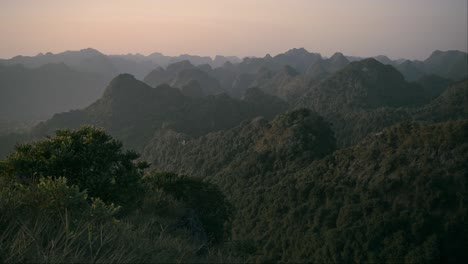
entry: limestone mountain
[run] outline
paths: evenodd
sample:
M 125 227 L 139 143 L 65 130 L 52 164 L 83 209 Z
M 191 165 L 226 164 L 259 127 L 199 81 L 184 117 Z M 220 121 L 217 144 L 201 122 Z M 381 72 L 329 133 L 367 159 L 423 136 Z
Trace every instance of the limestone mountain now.
M 152 71 L 144 78 L 144 82 L 151 86 L 155 87 L 164 83 L 168 84 L 172 82 L 179 72 L 188 69 L 192 69 L 196 67 L 187 60 L 178 62 L 168 65 L 167 68 L 158 67 Z
M 424 63 L 420 61 L 413 61 L 407 60 L 402 63 L 395 66 L 405 77 L 406 81 L 413 81 L 417 80 L 422 77 L 425 73 L 424 67 Z
M 395 62 L 386 56 L 384 55 L 379 55 L 374 57 L 372 57 L 381 63 L 387 65 L 394 65 L 395 63 Z
M 468 54 L 464 52 L 454 50 L 448 51 L 443 51 L 435 50 L 425 61 L 406 61 L 400 64 L 396 65 L 397 69 L 401 71 L 405 76 L 407 80 L 411 81 L 419 79 L 424 74 L 428 75 L 432 74 L 440 76 L 454 81 L 458 81 L 468 77 Z
M 451 120 L 468 119 L 468 79 L 454 84 L 449 87 L 438 97 L 430 103 L 420 109 L 416 113 L 417 119 L 436 121 L 439 122 L 447 120 Z
M 177 74 L 170 84 L 171 86 L 179 88 L 187 85 L 191 82 L 194 81 L 198 82 L 202 92 L 202 95 L 208 95 L 219 94 L 224 92 L 218 80 L 214 78 L 204 71 L 200 69 L 196 68 L 187 68 L 189 69 L 184 69 L 178 72 Z
M 432 53 L 430 57 L 425 60 L 424 63 L 425 72 L 439 75 L 442 77 L 448 78 L 454 80 L 460 80 L 468 76 L 468 54 L 464 52 L 454 50 L 446 51 L 441 51 L 437 50 Z
M 391 66 L 382 64 L 374 59 L 368 59 L 352 63 L 342 70 L 309 90 L 302 100 L 303 104 L 308 106 L 320 113 L 339 111 L 345 107 L 354 108 L 373 108 L 387 106 L 399 106 L 420 104 L 426 100 L 425 96 L 421 87 L 413 84 L 407 83 L 399 72 Z
M 277 64 L 282 65 L 288 65 L 300 72 L 304 72 L 309 66 L 316 63 L 322 59 L 321 55 L 317 53 L 311 53 L 303 48 L 296 48 L 288 50 L 284 53 L 276 55 L 272 60 Z
M 304 97 L 297 102 L 296 107 L 306 107 L 314 110 L 331 122 L 337 138 L 337 142 L 340 147 L 352 145 L 358 142 L 367 135 L 378 132 L 387 127 L 403 121 L 414 120 L 423 120 L 430 121 L 429 115 L 442 115 L 446 117 L 437 120 L 442 121 L 455 119 L 456 114 L 450 113 L 444 113 L 444 107 L 431 107 L 435 111 L 430 114 L 417 114 L 421 109 L 425 109 L 443 96 L 450 82 L 440 77 L 434 76 L 428 76 L 422 79 L 420 83 L 408 83 L 396 69 L 389 65 L 384 65 L 373 59 L 367 59 L 357 62 L 353 62 L 345 68 L 320 83 L 310 87 Z M 456 101 L 457 108 L 462 102 Z M 459 89 L 464 89 L 462 84 Z
M 430 97 L 434 98 L 438 96 L 448 87 L 454 82 L 449 79 L 447 79 L 439 76 L 437 75 L 432 74 L 428 75 L 424 75 L 415 82 L 418 84 L 425 90 L 425 94 Z
M 210 132 L 234 127 L 244 120 L 259 116 L 271 118 L 287 108 L 286 103 L 278 99 L 274 99 L 270 96 L 261 93 L 257 93 L 246 100 L 233 99 L 224 94 L 201 97 L 192 97 L 184 95 L 182 91 L 165 84 L 153 88 L 142 82 L 135 79 L 132 75 L 122 74 L 113 79 L 100 99 L 84 109 L 57 114 L 49 120 L 38 125 L 32 132 L 35 138 L 47 135 L 60 128 L 75 128 L 85 124 L 90 124 L 102 127 L 117 138 L 123 141 L 126 147 L 141 150 L 158 129 L 169 128 L 194 136 L 199 136 Z
M 196 81 L 201 89 L 203 95 L 219 94 L 224 92 L 219 81 L 208 73 L 212 70 L 211 67 L 196 67 L 187 60 L 186 60 L 171 64 L 165 69 L 160 66 L 147 75 L 144 80 L 146 83 L 154 87 L 165 83 L 181 89 L 187 86 L 191 81 L 193 86 L 193 81 Z
M 327 60 L 325 60 L 325 66 L 326 70 L 330 73 L 334 73 L 342 69 L 348 65 L 349 63 L 349 61 L 342 53 L 338 52 L 331 57 Z

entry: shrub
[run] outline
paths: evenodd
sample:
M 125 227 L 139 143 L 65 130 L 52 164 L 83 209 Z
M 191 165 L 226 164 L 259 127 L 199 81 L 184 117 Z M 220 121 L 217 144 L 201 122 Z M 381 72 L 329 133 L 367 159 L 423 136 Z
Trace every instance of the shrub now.
M 1 167 L 5 174 L 17 179 L 23 183 L 35 182 L 39 177 L 48 176 L 55 178 L 65 177 L 71 185 L 75 185 L 82 190 L 86 190 L 89 196 L 101 199 L 106 202 L 114 203 L 123 206 L 124 211 L 135 207 L 142 194 L 140 180 L 145 164 L 133 162 L 139 157 L 134 151 L 124 151 L 120 142 L 115 140 L 103 130 L 90 126 L 85 126 L 77 130 L 72 131 L 66 129 L 57 131 L 55 136 L 30 144 L 22 144 L 17 146 L 14 152 L 3 161 Z

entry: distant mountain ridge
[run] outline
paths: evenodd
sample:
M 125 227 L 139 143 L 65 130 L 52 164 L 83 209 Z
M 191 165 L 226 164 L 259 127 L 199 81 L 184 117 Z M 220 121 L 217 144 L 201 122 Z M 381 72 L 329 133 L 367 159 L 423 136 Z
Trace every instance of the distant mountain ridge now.
M 103 96 L 98 100 L 84 109 L 57 114 L 49 120 L 40 124 L 31 131 L 35 138 L 49 134 L 59 128 L 75 128 L 85 124 L 91 124 L 106 128 L 111 134 L 125 143 L 127 147 L 139 150 L 144 147 L 146 143 L 157 130 L 170 128 L 190 135 L 197 136 L 213 131 L 221 130 L 235 126 L 244 120 L 260 116 L 271 118 L 286 110 L 288 106 L 285 102 L 257 90 L 244 100 L 234 99 L 224 94 L 201 97 L 192 97 L 186 95 L 179 89 L 163 84 L 153 88 L 138 80 L 134 76 L 127 74 L 121 74 L 112 80 L 104 92 Z
M 295 107 L 300 108 L 304 107 L 312 109 L 332 123 L 337 138 L 337 142 L 340 147 L 352 145 L 358 142 L 367 135 L 399 122 L 411 120 L 432 120 L 430 116 L 444 116 L 437 121 L 454 120 L 468 118 L 463 111 L 457 112 L 455 109 L 468 102 L 464 94 L 468 89 L 468 84 L 465 80 L 454 84 L 449 80 L 436 76 L 427 76 L 419 82 L 407 82 L 401 73 L 391 66 L 383 64 L 374 59 L 367 59 L 353 62 L 342 70 L 317 84 L 312 83 L 303 96 L 295 103 Z M 457 87 L 456 91 L 460 96 L 456 101 L 454 96 L 447 97 L 447 93 L 453 90 L 453 86 Z M 442 100 L 445 96 L 449 100 Z M 454 106 L 450 106 L 453 102 Z
M 238 102 L 250 97 L 247 93 L 250 89 L 263 93 L 263 97 L 272 96 L 275 106 L 282 105 L 276 113 L 286 110 L 284 105 L 311 108 L 334 124 L 340 147 L 352 144 L 367 134 L 400 120 L 405 120 L 414 114 L 405 108 L 421 107 L 440 95 L 453 81 L 435 74 L 428 75 L 419 69 L 426 64 L 431 65 L 432 72 L 444 69 L 457 69 L 466 56 L 464 52 L 436 52 L 424 62 L 413 62 L 407 61 L 400 64 L 384 65 L 376 60 L 388 61 L 386 56 L 356 61 L 338 52 L 329 58 L 323 58 L 319 53 L 311 53 L 300 47 L 275 56 L 268 55 L 263 58 L 246 58 L 237 63 L 226 62 L 220 67 L 213 67 L 209 64 L 194 65 L 188 59 L 169 64 L 165 67 L 155 67 L 144 79 L 149 86 L 143 90 L 154 89 L 162 92 L 166 86 L 176 98 L 167 98 L 168 102 L 195 107 L 196 102 L 209 105 L 209 102 Z M 118 71 L 111 62 L 117 60 L 126 60 L 134 58 L 136 64 L 145 62 L 147 57 L 164 57 L 159 52 L 149 56 L 137 55 L 124 55 L 111 58 L 91 48 L 82 51 L 40 55 L 36 58 L 64 59 L 75 65 L 87 65 L 87 71 L 79 71 L 64 63 L 43 65 L 37 68 L 1 64 L 0 70 L 6 74 L 0 82 L 4 111 L 0 105 L 1 118 L 8 120 L 25 117 L 29 120 L 46 119 L 56 113 L 82 108 L 99 98 L 111 75 L 105 74 L 106 70 L 96 73 L 92 66 L 104 65 L 104 69 L 111 69 L 112 74 Z M 73 111 L 68 114 L 58 114 L 52 119 L 59 124 L 68 120 L 82 120 L 78 124 L 92 121 L 87 113 L 91 111 L 95 116 L 100 110 Z M 414 68 L 419 78 L 414 82 L 408 82 L 403 70 L 397 71 L 399 65 L 410 65 L 419 64 Z M 354 123 L 362 119 L 371 120 L 370 125 L 358 132 Z M 34 62 L 35 57 L 18 57 L 14 60 L 30 63 Z M 147 98 L 154 98 L 149 94 L 140 98 L 142 105 L 151 105 Z M 122 102 L 130 98 L 136 98 L 130 91 L 126 97 L 122 97 Z M 33 79 L 27 77 L 31 72 L 36 72 Z M 139 109 L 140 105 L 136 100 L 134 109 Z M 168 105 L 163 112 L 176 106 Z M 215 103 L 207 108 L 214 111 Z M 283 103 L 279 104 L 276 98 L 281 98 Z M 265 111 L 267 104 L 261 99 Z M 273 114 L 272 107 L 266 112 Z M 12 87 L 9 83 L 22 85 Z M 102 106 L 102 110 L 109 111 L 106 107 Z M 146 111 L 156 111 L 150 107 Z M 206 127 L 199 129 L 205 133 Z M 105 96 L 98 101 L 104 102 Z M 134 145 L 141 146 L 143 141 Z M 141 115 L 150 116 L 147 112 Z M 198 63 L 205 63 L 204 59 Z
M 186 54 L 178 56 L 167 56 L 160 53 L 153 53 L 147 56 L 139 54 L 115 55 L 106 55 L 95 49 L 88 48 L 77 51 L 67 51 L 55 54 L 49 52 L 45 54 L 41 53 L 35 56 L 17 56 L 10 59 L 6 59 L 0 60 L 0 63 L 6 65 L 21 64 L 27 67 L 38 67 L 48 63 L 63 63 L 77 70 L 101 74 L 113 77 L 120 73 L 130 73 L 141 79 L 153 69 L 159 66 L 165 67 L 176 62 L 187 60 L 195 65 L 208 64 L 214 67 L 218 67 L 229 61 L 235 64 L 241 60 L 234 56 L 224 56 L 218 55 L 214 58 L 191 55 Z
M 372 58 L 352 58 L 338 52 L 328 59 L 299 47 L 278 55 L 244 59 L 236 63 L 227 61 L 217 68 L 211 65 L 208 57 L 182 55 L 180 61 L 154 66 L 143 79 L 128 73 L 118 74 L 107 82 L 111 75 L 136 65 L 145 69 L 148 56 L 162 61 L 166 59 L 163 54 L 109 56 L 90 50 L 83 50 L 86 60 L 77 59 L 74 52 L 63 55 L 69 62 L 87 66 L 88 71 L 77 69 L 63 62 L 46 64 L 31 68 L 20 64 L 5 65 L 0 62 L 0 114 L 16 117 L 68 109 L 75 101 L 86 105 L 70 111 L 63 110 L 30 129 L 24 128 L 25 123 L 0 117 L 0 158 L 12 152 L 0 165 L 1 182 L 7 183 L 3 193 L 12 204 L 0 202 L 0 206 L 16 220 L 17 198 L 21 197 L 24 201 L 43 200 L 63 207 L 62 198 L 74 203 L 76 196 L 46 184 L 23 197 L 10 190 L 21 190 L 38 175 L 60 177 L 66 173 L 68 178 L 98 189 L 114 184 L 137 191 L 134 211 L 123 218 L 100 217 L 105 209 L 84 193 L 87 187 L 71 187 L 84 192 L 83 201 L 92 200 L 99 220 L 83 229 L 83 245 L 109 243 L 87 231 L 107 232 L 101 218 L 113 225 L 120 219 L 122 225 L 147 236 L 131 235 L 130 243 L 153 241 L 162 246 L 164 255 L 172 255 L 164 249 L 175 247 L 183 254 L 193 252 L 181 242 L 188 238 L 194 242 L 193 254 L 213 262 L 275 263 L 279 262 L 348 263 L 459 263 L 468 258 L 467 244 L 468 180 L 468 81 L 463 72 L 466 53 L 436 51 L 425 61 L 394 61 L 383 55 Z M 137 170 L 141 170 L 142 184 L 112 176 Z M 220 241 L 216 244 L 206 236 L 213 225 L 219 227 Z M 104 161 L 114 156 L 108 149 L 119 149 L 118 155 L 132 158 L 110 163 Z M 73 244 L 74 232 L 68 232 L 68 220 L 65 216 L 65 239 Z M 35 221 L 31 230 L 20 228 L 19 236 L 37 234 Z M 108 194 L 129 195 L 126 190 L 110 188 Z M 29 240 L 11 244 L 37 249 Z M 76 129 L 86 125 L 92 125 L 74 132 L 64 130 L 51 137 L 57 129 Z M 35 206 L 31 209 L 55 212 L 54 207 Z M 11 152 L 15 144 L 37 140 L 43 142 L 34 145 L 20 144 Z M 82 162 L 90 164 L 84 179 Z M 42 198 L 42 192 L 51 194 L 52 202 Z M 166 233 L 178 236 L 166 241 Z M 10 182 L 10 178 L 26 182 Z M 106 85 L 94 86 L 104 80 Z

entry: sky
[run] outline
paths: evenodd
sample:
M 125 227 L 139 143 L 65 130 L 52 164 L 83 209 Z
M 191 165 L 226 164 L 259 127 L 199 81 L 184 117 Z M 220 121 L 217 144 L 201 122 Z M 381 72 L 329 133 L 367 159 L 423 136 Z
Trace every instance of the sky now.
M 458 50 L 467 51 L 468 42 L 467 13 L 467 0 L 0 0 L 0 58 L 8 58 L 18 55 L 35 55 L 40 52 L 62 52 L 66 50 L 77 50 L 90 47 L 107 54 L 141 53 L 146 55 L 155 52 L 171 55 L 187 54 L 210 55 L 263 56 L 267 54 L 275 55 L 289 49 L 303 47 L 307 50 L 329 56 L 338 51 L 347 55 L 372 56 L 384 54 L 392 58 L 426 59 L 434 50 Z

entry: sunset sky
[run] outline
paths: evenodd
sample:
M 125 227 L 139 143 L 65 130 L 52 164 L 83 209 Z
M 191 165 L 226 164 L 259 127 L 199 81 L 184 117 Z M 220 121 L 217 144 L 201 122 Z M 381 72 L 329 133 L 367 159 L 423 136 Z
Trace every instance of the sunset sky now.
M 161 52 L 167 55 L 192 54 L 213 56 L 217 54 L 245 56 L 262 56 L 268 53 L 273 55 L 295 47 L 300 47 L 329 56 L 338 50 L 348 55 L 367 56 L 385 54 L 393 58 L 407 58 L 424 59 L 434 50 L 467 50 L 467 0 L 275 0 L 185 0 L 4 0 L 0 0 L 0 58 L 7 58 L 17 55 L 35 55 L 40 52 L 59 52 L 91 47 L 107 54 L 138 53 L 146 54 Z

